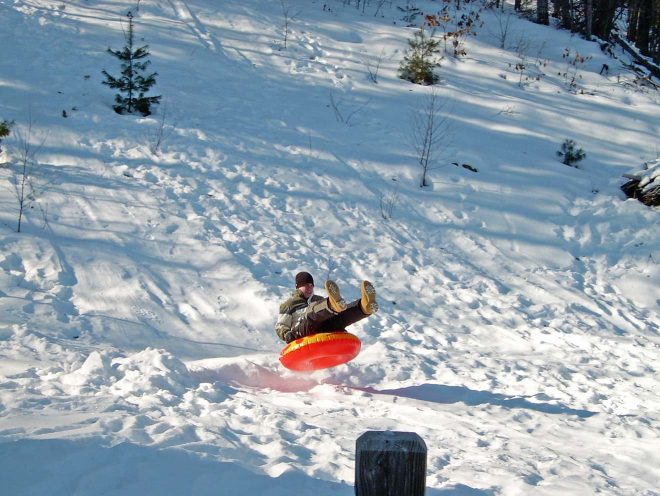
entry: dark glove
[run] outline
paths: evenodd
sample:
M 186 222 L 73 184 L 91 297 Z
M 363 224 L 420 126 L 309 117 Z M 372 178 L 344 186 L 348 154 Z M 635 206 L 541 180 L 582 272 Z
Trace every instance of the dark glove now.
M 299 339 L 314 333 L 308 329 L 302 328 L 295 328 L 297 329 L 288 331 L 284 334 L 285 342 L 289 343 L 297 339 Z

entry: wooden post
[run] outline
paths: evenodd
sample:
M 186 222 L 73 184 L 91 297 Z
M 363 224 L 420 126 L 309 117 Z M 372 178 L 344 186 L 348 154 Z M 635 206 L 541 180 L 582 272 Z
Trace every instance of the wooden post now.
M 356 442 L 355 489 L 356 496 L 425 496 L 425 487 L 427 448 L 425 442 L 418 434 L 411 432 L 383 431 L 368 431 L 360 436 Z

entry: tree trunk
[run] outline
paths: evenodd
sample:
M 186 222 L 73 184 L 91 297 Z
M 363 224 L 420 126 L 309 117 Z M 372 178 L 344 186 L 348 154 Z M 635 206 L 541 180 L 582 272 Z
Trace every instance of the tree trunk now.
M 629 16 L 627 32 L 627 36 L 628 40 L 634 43 L 637 38 L 637 27 L 639 15 L 640 0 L 630 0 L 629 9 Z
M 520 11 L 522 8 L 522 0 L 515 0 L 514 7 L 514 8 L 516 11 Z
M 549 25 L 549 11 L 548 0 L 537 0 L 537 23 L 545 25 Z
M 558 0 L 550 0 L 553 8 L 552 13 L 553 17 L 558 18 L 560 18 L 560 4 L 559 6 L 560 1 Z
M 605 40 L 610 39 L 610 34 L 614 26 L 614 21 L 619 4 L 621 0 L 593 0 L 592 17 L 592 33 L 598 37 Z
M 660 67 L 648 61 L 643 57 L 639 55 L 638 51 L 627 42 L 628 41 L 623 39 L 615 32 L 613 32 L 612 35 L 613 40 L 621 46 L 623 50 L 630 54 L 635 61 L 637 63 L 645 67 L 656 78 L 660 80 Z
M 652 11 L 651 0 L 647 0 L 646 2 L 641 2 L 639 12 L 637 37 L 635 44 L 643 55 L 650 55 L 649 45 L 652 25 Z
M 566 29 L 573 30 L 572 12 L 570 0 L 557 0 L 556 5 L 557 13 L 560 20 L 561 26 Z
M 587 40 L 591 40 L 592 36 L 593 14 L 593 0 L 586 0 L 585 11 L 585 36 Z
M 653 0 L 653 16 L 652 31 L 649 42 L 650 46 L 651 57 L 656 64 L 660 64 L 660 0 Z

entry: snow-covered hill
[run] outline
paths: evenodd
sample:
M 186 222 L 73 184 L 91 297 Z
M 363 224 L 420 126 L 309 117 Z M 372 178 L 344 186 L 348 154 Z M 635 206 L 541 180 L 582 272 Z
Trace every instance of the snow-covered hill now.
M 403 1 L 369 3 L 358 9 L 344 1 L 172 0 L 155 2 L 0 0 L 0 118 L 15 121 L 11 137 L 2 142 L 0 217 L 0 484 L 9 495 L 353 494 L 355 439 L 366 430 L 415 431 L 428 445 L 427 495 L 660 494 L 658 369 L 660 317 L 659 212 L 621 194 L 622 176 L 660 153 L 659 93 L 637 85 L 625 54 L 605 55 L 596 42 L 524 20 L 506 7 L 504 14 L 470 1 L 459 14 L 450 5 L 448 32 L 462 14 L 479 13 L 476 32 L 463 40 L 467 55 L 458 60 L 446 53 L 435 88 L 412 85 L 396 76 L 414 29 L 401 20 Z M 277 360 L 281 345 L 273 331 L 279 302 L 290 292 L 298 270 L 337 281 L 348 298 L 357 298 L 359 280 L 370 279 L 379 291 L 380 313 L 351 328 L 363 341 L 363 352 L 346 366 L 305 375 L 285 371 Z M 102 85 L 102 69 L 118 74 L 118 63 L 105 50 L 124 46 L 125 13 L 133 10 L 139 43 L 148 45 L 162 103 L 149 118 L 114 114 L 112 90 Z M 412 113 L 425 108 L 434 89 L 446 120 L 429 188 L 419 188 L 420 172 L 412 145 Z M 31 177 L 36 195 L 17 234 L 16 165 L 26 144 L 36 163 Z M 565 139 L 573 139 L 588 155 L 578 168 L 564 166 L 555 154 Z M 441 11 L 443 1 L 416 1 L 427 16 Z M 291 17 L 285 49 L 283 6 Z

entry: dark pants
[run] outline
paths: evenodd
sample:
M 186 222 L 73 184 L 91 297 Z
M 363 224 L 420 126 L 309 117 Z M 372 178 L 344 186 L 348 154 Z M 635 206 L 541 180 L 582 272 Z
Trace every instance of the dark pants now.
M 301 337 L 321 332 L 343 331 L 346 327 L 369 316 L 361 311 L 359 299 L 349 304 L 343 312 L 335 313 L 329 309 L 327 299 L 314 304 L 309 307 L 304 319 L 301 320 L 297 329 L 295 329 L 297 336 Z

